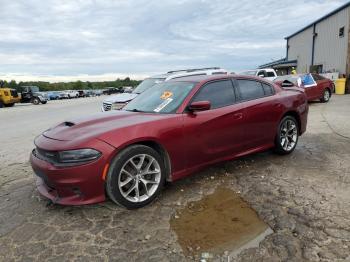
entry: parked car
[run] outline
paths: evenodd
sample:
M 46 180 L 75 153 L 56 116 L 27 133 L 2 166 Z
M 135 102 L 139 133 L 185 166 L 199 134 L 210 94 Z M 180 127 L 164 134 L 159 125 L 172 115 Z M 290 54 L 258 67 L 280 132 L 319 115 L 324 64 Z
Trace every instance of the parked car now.
M 15 105 L 15 103 L 16 103 L 20 102 L 21 98 L 21 97 L 15 89 L 5 88 L 1 88 L 0 86 L 0 108 L 5 107 L 11 107 Z
M 53 91 L 51 92 L 47 92 L 47 93 L 49 100 L 55 100 L 60 99 L 60 97 L 59 92 Z
M 277 77 L 274 81 L 278 85 L 286 87 L 293 85 L 305 89 L 305 92 L 309 101 L 315 100 L 319 100 L 322 102 L 328 102 L 333 92 L 335 87 L 333 81 L 322 76 L 318 74 L 297 74 L 293 75 L 289 75 L 281 76 Z
M 67 90 L 68 96 L 69 99 L 74 98 L 78 98 L 79 96 L 79 92 L 74 90 Z
M 127 86 L 123 87 L 123 92 L 126 93 L 132 93 L 133 89 L 133 87 L 131 86 Z
M 144 80 L 130 93 L 124 93 L 107 98 L 102 102 L 101 111 L 119 110 L 125 106 L 129 102 L 146 90 L 158 83 L 181 77 L 187 76 L 206 75 L 227 74 L 226 70 L 216 67 L 208 68 L 188 69 L 182 70 L 170 71 L 165 74 L 153 76 Z
M 77 93 L 78 91 L 78 96 L 81 97 L 85 97 L 85 91 L 83 90 L 78 90 Z
M 122 110 L 66 121 L 46 131 L 35 139 L 35 149 L 31 152 L 30 161 L 37 178 L 37 185 L 40 193 L 55 202 L 64 205 L 76 205 L 96 203 L 106 200 L 106 194 L 114 202 L 128 208 L 137 208 L 147 205 L 160 193 L 165 181 L 174 181 L 190 174 L 208 165 L 272 148 L 279 154 L 289 154 L 295 149 L 299 136 L 305 132 L 307 123 L 308 105 L 304 90 L 300 88 L 284 89 L 268 81 L 255 77 L 226 75 L 196 76 L 179 78 L 163 82 L 145 91 L 127 105 Z
M 119 87 L 107 87 L 103 92 L 103 94 L 108 95 L 123 93 L 123 89 Z
M 69 95 L 67 91 L 60 91 L 58 92 L 59 98 L 60 99 L 69 99 Z
M 40 92 L 39 87 L 35 86 L 21 86 L 19 88 L 21 92 L 21 103 L 32 103 L 36 105 L 41 104 L 39 103 L 46 104 L 49 98 L 48 97 L 44 92 Z
M 277 76 L 277 74 L 275 70 L 271 68 L 265 68 L 267 69 L 262 69 L 250 70 L 239 73 L 242 75 L 256 76 L 267 79 L 268 80 L 273 81 Z
M 104 93 L 103 92 L 102 90 L 93 90 L 93 92 L 95 95 L 96 96 L 100 96 Z

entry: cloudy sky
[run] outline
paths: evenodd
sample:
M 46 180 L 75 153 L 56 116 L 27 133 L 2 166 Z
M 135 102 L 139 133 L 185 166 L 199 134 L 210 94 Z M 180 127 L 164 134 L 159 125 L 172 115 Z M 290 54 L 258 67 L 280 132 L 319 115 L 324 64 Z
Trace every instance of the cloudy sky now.
M 0 78 L 29 79 L 34 78 L 68 80 L 74 78 L 87 78 L 106 79 L 129 75 L 141 78 L 148 75 L 173 69 L 208 66 L 219 66 L 234 71 L 253 68 L 259 65 L 285 56 L 285 42 L 284 38 L 316 19 L 342 5 L 348 1 L 336 0 L 332 1 L 320 0 L 305 1 L 301 0 L 268 0 L 262 1 L 242 0 L 238 1 L 230 0 L 83 0 L 0 0 L 1 15 L 0 20 Z

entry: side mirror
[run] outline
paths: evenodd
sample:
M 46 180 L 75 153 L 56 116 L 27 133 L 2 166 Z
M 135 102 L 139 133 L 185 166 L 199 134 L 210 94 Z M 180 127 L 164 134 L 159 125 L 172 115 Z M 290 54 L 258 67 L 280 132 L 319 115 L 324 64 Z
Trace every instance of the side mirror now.
M 265 76 L 264 74 L 259 74 L 258 76 L 262 78 L 266 77 Z
M 208 101 L 196 101 L 198 102 L 194 102 L 189 105 L 188 109 L 193 112 L 199 111 L 203 111 L 208 110 L 211 108 L 211 103 Z

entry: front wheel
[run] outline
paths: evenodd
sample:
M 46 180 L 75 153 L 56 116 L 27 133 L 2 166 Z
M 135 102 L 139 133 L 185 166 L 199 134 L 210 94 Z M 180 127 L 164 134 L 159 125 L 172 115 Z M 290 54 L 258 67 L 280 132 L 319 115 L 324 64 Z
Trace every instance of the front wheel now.
M 331 94 L 330 90 L 327 88 L 326 88 L 323 93 L 323 95 L 321 99 L 320 98 L 321 102 L 325 103 L 329 101 Z
M 34 105 L 38 105 L 40 102 L 39 98 L 33 98 L 32 102 Z
M 125 149 L 114 158 L 109 169 L 106 182 L 106 190 L 108 195 L 113 202 L 129 209 L 133 209 L 145 206 L 154 200 L 159 194 L 165 182 L 165 167 L 161 157 L 155 150 L 147 146 L 141 145 L 134 145 Z
M 277 133 L 275 140 L 275 151 L 279 154 L 284 155 L 289 154 L 294 151 L 298 141 L 298 123 L 294 117 L 290 116 L 285 116 L 281 121 L 278 128 Z

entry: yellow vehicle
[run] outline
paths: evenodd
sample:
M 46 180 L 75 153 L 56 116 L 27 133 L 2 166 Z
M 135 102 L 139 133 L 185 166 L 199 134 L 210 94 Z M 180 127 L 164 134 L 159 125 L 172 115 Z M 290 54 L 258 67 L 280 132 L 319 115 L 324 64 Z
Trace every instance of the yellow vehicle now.
M 0 108 L 5 106 L 6 107 L 11 107 L 16 103 L 20 102 L 21 98 L 21 97 L 15 89 L 5 88 L 0 88 Z

